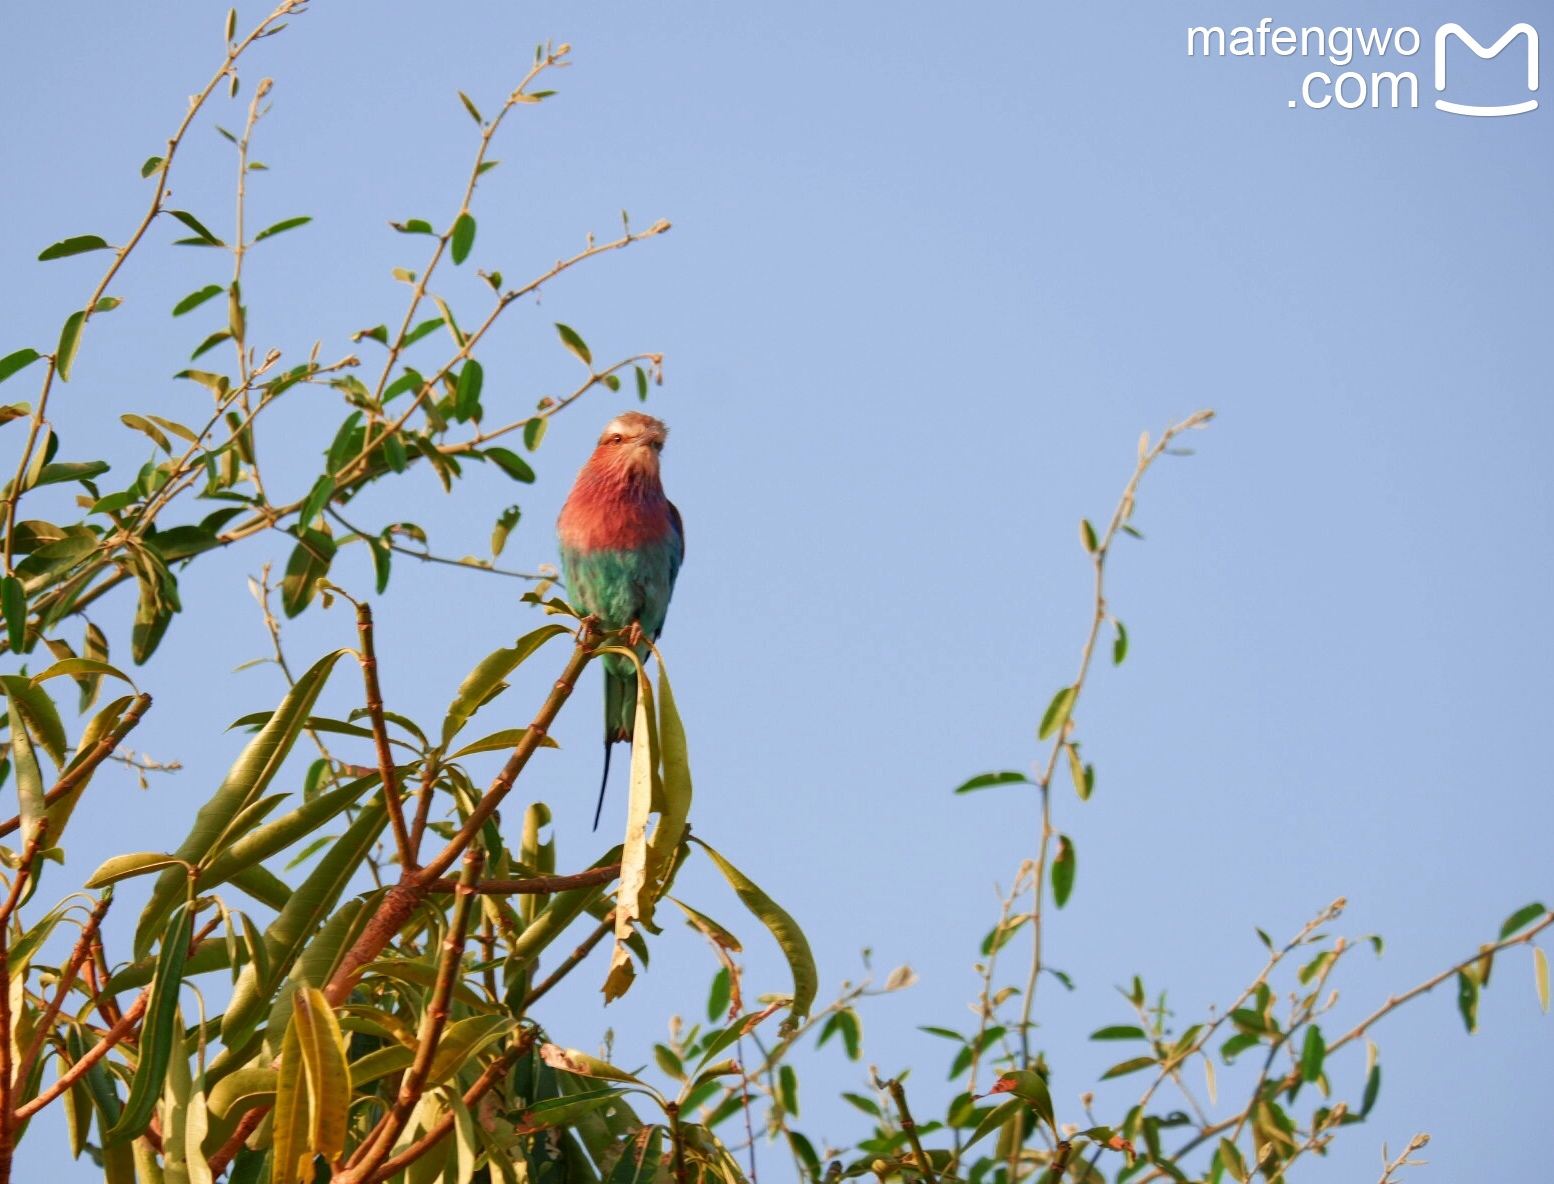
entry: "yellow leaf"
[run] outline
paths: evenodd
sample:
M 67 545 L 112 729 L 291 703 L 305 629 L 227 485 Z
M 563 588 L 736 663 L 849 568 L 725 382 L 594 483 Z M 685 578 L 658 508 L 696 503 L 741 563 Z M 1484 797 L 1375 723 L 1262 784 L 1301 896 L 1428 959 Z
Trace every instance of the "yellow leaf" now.
M 311 1151 L 322 1156 L 333 1166 L 344 1153 L 348 1109 L 351 1095 L 350 1076 L 344 1053 L 344 1041 L 334 1013 L 320 990 L 299 987 L 293 997 L 292 1029 L 296 1032 L 305 1071 L 309 1106 L 308 1140 Z
M 297 1010 L 294 1004 L 293 1022 L 288 1025 L 283 1039 L 275 1105 L 272 1115 L 272 1184 L 311 1184 L 313 1176 L 313 1154 L 306 1144 L 310 1125 L 309 1096 L 296 1016 Z
M 1533 950 L 1535 982 L 1541 1007 L 1546 1014 L 1549 1010 L 1549 969 L 1546 955 L 1543 949 L 1535 946 Z

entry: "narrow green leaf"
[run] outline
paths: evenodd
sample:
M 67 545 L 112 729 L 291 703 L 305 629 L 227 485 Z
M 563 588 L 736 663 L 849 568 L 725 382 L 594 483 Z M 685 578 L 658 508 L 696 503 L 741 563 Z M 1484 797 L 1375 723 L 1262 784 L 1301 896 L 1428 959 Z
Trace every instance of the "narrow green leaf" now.
M 1045 712 L 1038 730 L 1038 740 L 1045 740 L 1061 729 L 1068 721 L 1077 693 L 1076 687 L 1068 686 L 1056 693 Z
M 43 818 L 46 808 L 41 772 L 34 751 L 32 742 L 16 697 L 11 695 L 8 706 L 10 733 L 11 762 L 15 769 L 21 821 L 21 836 L 24 844 L 31 841 L 37 831 L 39 821 Z
M 576 331 L 561 322 L 554 324 L 564 346 L 586 365 L 592 368 L 592 358 L 590 349 Z
M 467 257 L 474 243 L 476 232 L 476 221 L 467 211 L 460 214 L 456 220 L 451 235 L 450 250 L 451 258 L 455 265 L 461 264 Z
M 546 1130 L 572 1125 L 576 1120 L 622 1097 L 622 1091 L 604 1087 L 600 1087 L 579 1093 L 560 1096 L 538 1102 L 520 1111 L 515 1117 L 515 1133 L 522 1135 L 534 1134 Z
M 1076 854 L 1072 841 L 1065 835 L 1059 835 L 1059 849 L 1052 866 L 1051 876 L 1054 902 L 1059 909 L 1065 906 L 1071 894 L 1076 870 Z
M 972 778 L 958 786 L 953 792 L 957 794 L 963 794 L 994 786 L 1010 784 L 1034 784 L 1026 774 L 1016 771 L 1003 771 L 983 774 Z
M 523 435 L 525 447 L 532 452 L 538 449 L 548 429 L 548 418 L 536 416 L 524 422 Z
M 1381 1068 L 1379 1064 L 1373 1065 L 1369 1074 L 1363 1096 L 1360 1117 L 1364 1118 L 1369 1114 L 1378 1096 L 1381 1083 Z
M 1549 911 L 1542 903 L 1534 902 L 1523 907 L 1511 915 L 1502 926 L 1499 937 L 1503 941 Z
M 528 462 L 518 455 L 507 449 L 499 447 L 484 449 L 484 455 L 507 475 L 518 482 L 529 483 L 535 482 L 535 474 Z
M 466 94 L 461 89 L 458 92 L 459 97 L 466 109 L 477 124 L 483 124 L 483 118 L 478 110 Z
M 1128 651 L 1128 637 L 1127 632 L 1122 622 L 1114 619 L 1113 623 L 1116 633 L 1113 645 L 1113 659 L 1114 665 L 1120 665 L 1124 660 Z
M 71 237 L 55 243 L 43 250 L 38 257 L 38 261 L 46 261 L 102 249 L 114 249 L 103 239 L 95 234 Z
M 1101 1081 L 1129 1074 L 1158 1064 L 1155 1058 L 1146 1056 L 1131 1059 L 1113 1066 L 1100 1076 Z
M 256 234 L 252 241 L 256 243 L 265 239 L 311 222 L 311 216 L 299 216 L 284 220 L 270 226 Z
M 259 981 L 257 970 L 251 964 L 240 978 L 222 1022 L 223 1041 L 231 1045 L 261 1020 L 275 989 L 291 969 L 305 945 L 334 910 L 339 898 L 377 841 L 388 821 L 381 795 L 365 803 L 344 835 L 334 844 L 291 895 L 273 922 L 266 928 L 264 938 L 269 961 L 268 981 Z
M 90 891 L 126 879 L 152 871 L 179 865 L 179 861 L 165 853 L 146 852 L 116 856 L 104 862 L 82 886 Z
M 809 1015 L 818 988 L 818 974 L 807 939 L 795 921 L 742 873 L 702 840 L 695 838 L 696 842 L 708 853 L 745 905 L 770 930 L 786 957 L 795 984 L 789 1019 L 784 1027 L 800 1022 Z
M 456 418 L 463 422 L 477 415 L 480 410 L 479 401 L 483 385 L 483 369 L 477 359 L 469 358 L 460 372 L 456 389 L 455 408 Z
M 1116 1025 L 1102 1028 L 1091 1034 L 1090 1040 L 1148 1039 L 1147 1035 L 1141 1027 L 1130 1025 Z
M 40 358 L 42 356 L 36 350 L 29 348 L 23 348 L 0 358 L 0 383 Z
M 1219 1158 L 1226 1171 L 1240 1184 L 1247 1184 L 1250 1178 L 1250 1174 L 1239 1149 L 1235 1143 L 1227 1138 L 1220 1138 L 1219 1143 Z
M 1458 1006 L 1467 1030 L 1471 1034 L 1477 1030 L 1477 1014 L 1480 996 L 1480 983 L 1475 975 L 1467 971 L 1459 971 L 1457 975 L 1458 985 Z
M 185 211 L 177 210 L 166 211 L 181 222 L 199 237 L 195 240 L 178 240 L 182 243 L 197 242 L 203 245 L 219 247 L 226 245 L 210 231 L 191 214 Z
M 196 886 L 197 891 L 206 892 L 245 870 L 286 849 L 328 823 L 380 783 L 380 774 L 374 773 L 352 781 L 337 789 L 317 796 L 277 819 L 245 834 L 215 857 L 200 873 Z
M 191 865 L 204 863 L 242 810 L 262 796 L 292 750 L 337 660 L 351 651 L 343 649 L 324 656 L 298 678 L 267 725 L 248 744 L 212 797 L 199 809 L 192 830 L 174 854 Z M 175 899 L 187 889 L 183 874 L 169 872 L 160 878 L 136 930 L 135 957 L 144 956 L 161 929 Z
M 1325 1041 L 1318 1025 L 1313 1023 L 1307 1027 L 1300 1060 L 1300 1067 L 1303 1080 L 1309 1083 L 1315 1083 L 1322 1074 L 1326 1052 Z
M 1028 1070 L 1016 1070 L 1004 1073 L 990 1089 L 990 1094 L 1010 1093 L 1026 1102 L 1037 1117 L 1056 1133 L 1054 1108 L 1046 1080 L 1039 1073 Z
M 102 1137 L 105 1147 L 125 1143 L 143 1133 L 149 1125 L 166 1076 L 174 1041 L 179 991 L 192 934 L 193 905 L 185 902 L 174 910 L 162 938 L 162 949 L 150 990 L 150 996 L 139 1036 L 140 1058 L 132 1080 L 129 1097 L 117 1123 Z
M 142 416 L 134 414 L 124 414 L 119 417 L 125 425 L 146 435 L 166 453 L 171 454 L 172 450 L 171 444 L 161 429 Z
M 292 552 L 282 582 L 282 607 L 287 617 L 295 617 L 305 610 L 315 597 L 317 580 L 327 575 L 337 549 L 334 540 L 323 531 L 304 527 L 299 532 L 299 542 Z
M 442 744 L 445 748 L 507 676 L 548 641 L 567 630 L 559 624 L 549 624 L 523 635 L 513 647 L 495 651 L 480 662 L 462 683 L 446 714 L 442 729 Z
M 4 615 L 10 652 L 14 654 L 21 654 L 25 648 L 28 608 L 24 589 L 21 580 L 13 576 L 0 577 L 0 611 Z
M 148 178 L 161 170 L 164 163 L 164 157 L 154 155 L 147 158 L 140 168 L 140 174 L 143 179 Z
M 1080 532 L 1082 545 L 1087 553 L 1093 554 L 1097 550 L 1098 542 L 1094 526 L 1086 519 L 1082 519 L 1080 525 Z
M 72 313 L 67 319 L 62 329 L 56 352 L 56 370 L 61 380 L 68 383 L 80 341 L 80 335 L 86 314 L 84 310 Z

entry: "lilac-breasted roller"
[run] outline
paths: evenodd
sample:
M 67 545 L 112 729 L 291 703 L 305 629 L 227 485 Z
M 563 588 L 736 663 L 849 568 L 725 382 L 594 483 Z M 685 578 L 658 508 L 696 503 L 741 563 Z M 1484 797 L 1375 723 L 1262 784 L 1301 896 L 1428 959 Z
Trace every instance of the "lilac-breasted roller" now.
M 574 608 L 596 619 L 603 631 L 639 630 L 642 638 L 655 641 L 662 631 L 676 578 L 684 557 L 684 533 L 680 514 L 664 493 L 660 477 L 660 454 L 668 434 L 664 423 L 641 412 L 628 412 L 610 421 L 591 456 L 581 470 L 558 519 L 558 537 L 568 595 Z M 594 824 L 597 828 L 607 783 L 612 744 L 632 739 L 637 697 L 636 667 L 623 655 L 607 654 L 602 657 L 605 681 L 605 763 Z M 649 652 L 646 642 L 634 646 L 644 661 Z

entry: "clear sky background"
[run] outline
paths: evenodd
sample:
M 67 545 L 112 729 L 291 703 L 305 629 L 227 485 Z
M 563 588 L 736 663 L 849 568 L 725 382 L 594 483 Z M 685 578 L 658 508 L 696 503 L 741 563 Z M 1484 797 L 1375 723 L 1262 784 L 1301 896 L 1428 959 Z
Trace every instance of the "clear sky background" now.
M 977 941 L 996 915 L 994 891 L 1036 847 L 1036 805 L 1013 791 L 951 797 L 966 776 L 1035 759 L 1035 720 L 1074 668 L 1090 602 L 1076 521 L 1106 515 L 1131 470 L 1138 433 L 1210 406 L 1220 419 L 1147 479 L 1136 520 L 1148 540 L 1118 548 L 1110 601 L 1134 639 L 1126 665 L 1098 670 L 1079 723 L 1099 784 L 1089 805 L 1059 792 L 1056 818 L 1079 850 L 1075 899 L 1049 926 L 1050 957 L 1082 987 L 1040 1005 L 1061 1115 L 1119 1053 L 1084 1036 L 1128 1014 L 1110 987 L 1137 973 L 1169 991 L 1182 1025 L 1231 1000 L 1262 964 L 1254 925 L 1282 938 L 1339 895 L 1351 902 L 1342 930 L 1387 936 L 1385 957 L 1356 959 L 1339 985 L 1348 1019 L 1475 950 L 1517 906 L 1554 896 L 1550 865 L 1550 310 L 1552 111 L 1477 121 L 1433 111 L 1431 34 L 1454 19 L 1487 42 L 1521 19 L 1554 36 L 1550 4 L 1301 3 L 1273 23 L 1417 27 L 1421 89 L 1419 109 L 1291 110 L 1308 58 L 1186 58 L 1186 26 L 1255 24 L 1262 11 L 1233 5 L 352 3 L 321 0 L 246 67 L 278 81 L 254 154 L 272 168 L 251 184 L 256 225 L 306 212 L 315 222 L 255 251 L 245 286 L 256 341 L 340 356 L 352 331 L 403 315 L 391 266 L 421 267 L 425 241 L 395 236 L 387 219 L 452 217 L 476 137 L 454 88 L 494 108 L 547 37 L 575 46 L 558 98 L 516 115 L 477 198 L 476 265 L 523 277 L 620 224 L 671 218 L 673 233 L 565 277 L 506 320 L 485 352 L 487 407 L 513 417 L 577 381 L 550 323 L 570 322 L 603 358 L 660 349 L 669 378 L 647 407 L 672 425 L 665 480 L 686 521 L 690 548 L 664 641 L 693 749 L 697 829 L 789 908 L 810 933 L 829 993 L 871 947 L 877 968 L 909 961 L 922 983 L 865 1008 L 866 1057 L 888 1074 L 912 1064 L 922 1112 L 938 1108 L 949 1049 L 914 1026 L 966 1023 Z M 0 350 L 49 346 L 100 270 L 100 256 L 36 265 L 40 248 L 70 234 L 125 235 L 149 196 L 139 175 L 217 59 L 225 4 L 12 5 L 0 122 Z M 1476 1037 L 1464 1033 L 1449 985 L 1378 1027 L 1386 1082 L 1373 1118 L 1296 1176 L 1315 1183 L 1375 1179 L 1381 1142 L 1432 1132 L 1426 1180 L 1531 1179 L 1554 1082 L 1554 1041 L 1524 950 L 1498 964 Z M 268 647 L 242 578 L 285 551 L 273 537 L 194 564 L 182 615 L 141 680 L 158 701 L 135 743 L 186 768 L 143 793 L 120 771 L 101 774 L 66 844 L 73 878 L 111 854 L 174 843 L 243 743 L 227 723 L 280 697 L 273 668 L 227 673 Z M 226 273 L 224 256 L 158 245 L 177 236 L 160 225 L 120 285 L 126 307 L 95 322 L 55 421 L 68 457 L 139 465 L 145 441 L 114 423 L 123 410 L 192 416 L 204 392 L 168 378 L 219 314 L 166 315 L 179 296 Z M 433 722 L 476 660 L 538 623 L 515 582 L 400 562 L 380 609 L 390 706 Z M 421 522 L 444 554 L 485 554 L 491 521 L 513 499 L 525 510 L 505 558 L 522 567 L 556 559 L 552 522 L 577 467 L 624 396 L 593 395 L 553 423 L 532 490 L 480 472 L 451 500 L 427 472 L 358 503 L 362 519 Z M 558 1041 L 590 1049 L 613 1024 L 620 1061 L 637 1064 L 672 1012 L 700 1014 L 713 962 L 690 934 L 670 933 L 632 996 L 605 1012 L 588 990 L 543 1009 Z M 590 679 L 525 788 L 556 809 L 562 866 L 589 863 L 600 692 Z M 175 182 L 176 200 L 222 233 L 230 223 L 231 152 L 203 119 Z M 863 1128 L 834 1095 L 865 1076 L 829 1048 L 804 1071 L 803 1128 L 843 1143 Z M 680 888 L 745 939 L 757 988 L 783 990 L 782 964 L 721 882 L 702 866 Z M 1520 45 L 1493 63 L 1453 54 L 1452 93 L 1467 102 L 1525 99 Z M 285 632 L 294 662 L 353 641 L 349 617 L 312 610 Z M 503 727 L 526 721 L 560 653 L 536 663 L 491 711 Z M 37 1134 L 22 1145 L 23 1174 L 85 1172 Z M 271 466 L 300 493 L 319 465 L 274 437 Z M 473 273 L 443 289 L 466 320 L 485 305 Z M 1119 1117 L 1139 1090 L 1131 1078 L 1099 1093 L 1101 1117 Z M 366 557 L 347 552 L 334 578 L 367 590 Z M 292 414 L 339 416 L 323 395 L 302 394 Z M 1360 1093 L 1355 1056 L 1337 1070 L 1347 1097 Z M 327 705 L 345 712 L 359 692 L 343 678 Z M 619 825 L 624 778 L 606 808 Z

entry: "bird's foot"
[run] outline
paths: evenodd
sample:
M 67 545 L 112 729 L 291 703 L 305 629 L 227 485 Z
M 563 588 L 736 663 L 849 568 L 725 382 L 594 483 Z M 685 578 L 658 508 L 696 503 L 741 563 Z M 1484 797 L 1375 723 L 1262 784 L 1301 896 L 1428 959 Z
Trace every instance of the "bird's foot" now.
M 593 613 L 580 619 L 578 635 L 578 645 L 590 645 L 596 642 L 600 633 L 598 616 Z
M 645 637 L 639 621 L 633 621 L 622 630 L 622 639 L 628 647 L 635 648 L 643 644 Z

